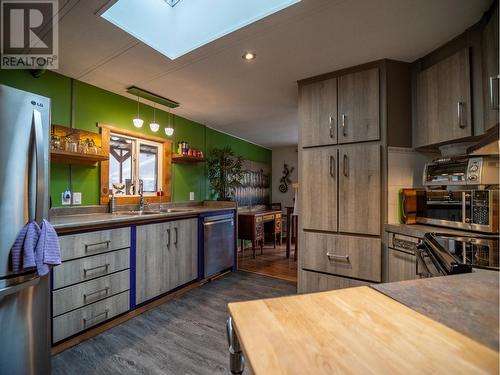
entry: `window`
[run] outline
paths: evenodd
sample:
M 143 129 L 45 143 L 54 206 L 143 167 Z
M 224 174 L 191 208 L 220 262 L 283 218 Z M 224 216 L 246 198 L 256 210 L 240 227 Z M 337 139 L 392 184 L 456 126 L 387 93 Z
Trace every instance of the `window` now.
M 109 181 L 109 189 L 115 192 L 117 196 L 138 195 L 142 189 L 144 195 L 151 195 L 156 196 L 156 192 L 161 189 L 162 172 L 161 159 L 164 144 L 138 138 L 111 133 L 110 138 Z
M 132 0 L 117 0 L 101 14 L 103 18 L 171 59 L 175 59 L 206 44 L 268 16 L 298 3 L 301 0 L 249 0 L 245 1 L 225 0 L 212 1 L 204 0 L 185 0 L 181 1 L 171 0 L 142 1 Z

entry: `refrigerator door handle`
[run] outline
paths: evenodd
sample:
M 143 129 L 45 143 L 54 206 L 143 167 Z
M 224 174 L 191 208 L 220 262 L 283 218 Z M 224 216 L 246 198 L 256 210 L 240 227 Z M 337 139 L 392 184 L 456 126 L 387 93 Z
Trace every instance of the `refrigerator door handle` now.
M 39 276 L 24 282 L 22 282 L 0 289 L 0 300 L 9 295 L 16 293 L 33 286 L 38 284 L 40 279 Z
M 44 150 L 43 129 L 41 114 L 38 110 L 33 110 L 32 124 L 32 128 L 34 132 L 34 138 L 36 158 L 36 199 L 35 220 L 39 223 L 41 223 L 44 217 L 44 205 L 45 203 L 43 197 L 44 196 L 45 176 Z

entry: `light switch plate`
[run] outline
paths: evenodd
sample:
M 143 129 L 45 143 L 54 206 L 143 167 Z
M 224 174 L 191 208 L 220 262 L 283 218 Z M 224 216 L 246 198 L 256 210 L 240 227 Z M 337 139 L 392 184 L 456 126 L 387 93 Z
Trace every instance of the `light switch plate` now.
M 189 199 L 190 201 L 194 201 L 194 192 L 190 192 L 189 195 Z
M 61 194 L 62 201 L 61 202 L 62 205 L 70 205 L 71 203 L 71 193 L 68 189 Z
M 80 192 L 74 192 L 73 195 L 73 205 L 81 205 L 82 203 L 82 193 Z

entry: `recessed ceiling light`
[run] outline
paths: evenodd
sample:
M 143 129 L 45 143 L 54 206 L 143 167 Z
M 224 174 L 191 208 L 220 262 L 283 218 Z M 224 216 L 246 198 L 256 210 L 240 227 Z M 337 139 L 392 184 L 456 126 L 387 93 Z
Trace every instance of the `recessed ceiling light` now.
M 243 59 L 248 61 L 253 60 L 256 58 L 256 54 L 252 52 L 245 52 L 242 57 Z

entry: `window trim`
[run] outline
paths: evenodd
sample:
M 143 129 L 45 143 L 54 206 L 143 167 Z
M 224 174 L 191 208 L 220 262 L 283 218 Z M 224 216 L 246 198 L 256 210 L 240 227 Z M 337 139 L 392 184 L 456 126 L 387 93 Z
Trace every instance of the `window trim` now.
M 109 155 L 111 133 L 121 136 L 138 139 L 147 143 L 148 141 L 162 144 L 162 156 L 158 161 L 161 166 L 161 176 L 159 176 L 160 186 L 163 192 L 163 197 L 159 197 L 151 193 L 144 194 L 144 198 L 147 203 L 152 203 L 167 202 L 171 201 L 171 170 L 172 148 L 172 141 L 170 140 L 133 131 L 128 130 L 105 124 L 98 123 L 96 127 L 100 128 L 103 142 L 102 143 L 103 152 Z M 100 204 L 105 205 L 109 203 L 110 196 L 109 185 L 109 160 L 101 161 L 100 182 Z M 139 195 L 121 195 L 115 197 L 118 204 L 138 204 L 140 199 Z

